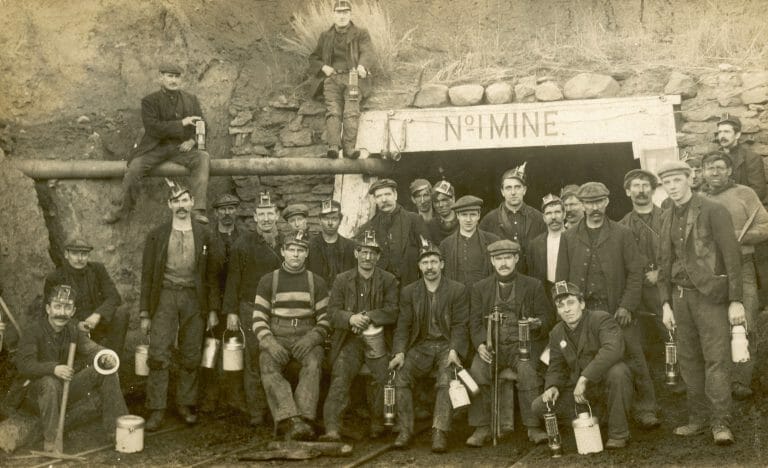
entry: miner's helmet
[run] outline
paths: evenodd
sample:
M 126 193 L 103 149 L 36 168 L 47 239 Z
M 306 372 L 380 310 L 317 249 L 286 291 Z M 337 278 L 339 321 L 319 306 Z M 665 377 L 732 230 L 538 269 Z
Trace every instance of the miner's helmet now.
M 334 3 L 333 7 L 334 11 L 351 11 L 352 7 L 351 2 L 348 0 L 335 0 Z
M 320 216 L 323 216 L 341 212 L 341 206 L 339 202 L 332 199 L 322 200 L 321 207 Z
M 70 285 L 64 284 L 60 284 L 51 288 L 46 299 L 47 303 L 58 302 L 64 304 L 73 305 L 76 297 L 75 291 Z
M 371 230 L 365 230 L 356 240 L 356 249 L 359 250 L 364 247 L 370 248 L 375 250 L 380 253 L 381 247 L 376 239 L 375 231 Z
M 732 126 L 735 133 L 741 132 L 742 124 L 739 118 L 728 113 L 723 113 L 717 123 L 717 127 L 723 124 L 728 124 Z
M 419 261 L 424 257 L 430 255 L 436 255 L 442 259 L 443 257 L 441 252 L 437 245 L 426 239 L 421 238 L 421 243 L 419 251 L 419 255 L 418 259 Z
M 292 233 L 284 238 L 283 243 L 283 247 L 286 248 L 290 245 L 295 245 L 309 249 L 309 240 L 308 233 L 303 230 L 297 230 Z
M 272 200 L 269 192 L 260 192 L 258 204 L 257 203 L 257 208 L 276 208 L 276 206 Z
M 553 286 L 551 292 L 553 301 L 557 301 L 560 297 L 564 296 L 571 295 L 578 297 L 579 299 L 583 299 L 583 294 L 579 287 L 572 283 L 564 281 L 557 281 Z
M 172 202 L 172 201 L 176 200 L 181 197 L 184 193 L 188 193 L 191 197 L 191 193 L 189 188 L 183 185 L 166 178 L 166 182 L 169 187 L 170 191 L 168 201 Z

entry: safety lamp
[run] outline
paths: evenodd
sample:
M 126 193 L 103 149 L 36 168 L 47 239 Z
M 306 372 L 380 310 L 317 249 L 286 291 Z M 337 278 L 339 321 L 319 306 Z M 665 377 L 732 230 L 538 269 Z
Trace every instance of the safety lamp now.
M 395 411 L 396 411 L 395 387 L 394 383 L 395 375 L 395 371 L 391 372 L 388 380 L 383 389 L 384 411 L 384 420 L 383 424 L 386 426 L 394 426 L 396 415 Z
M 678 381 L 677 351 L 677 348 L 672 331 L 669 331 L 669 339 L 665 344 L 665 368 L 666 384 L 671 386 L 677 385 Z
M 530 331 L 531 323 L 530 319 L 524 317 L 518 320 L 518 336 L 519 342 L 518 359 L 521 361 L 529 361 L 530 357 L 530 350 L 531 342 Z
M 562 451 L 561 438 L 559 432 L 557 417 L 555 413 L 550 406 L 550 402 L 544 401 L 547 409 L 543 416 L 548 439 L 548 444 L 553 458 L 560 458 L 562 455 Z

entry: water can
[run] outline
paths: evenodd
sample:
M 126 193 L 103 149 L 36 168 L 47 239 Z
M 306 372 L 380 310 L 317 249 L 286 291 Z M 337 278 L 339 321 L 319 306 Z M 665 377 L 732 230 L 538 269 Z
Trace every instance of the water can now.
M 478 385 L 474 379 L 471 375 L 466 369 L 462 368 L 462 369 L 458 371 L 457 375 L 459 379 L 464 385 L 472 396 L 476 396 L 480 393 L 480 389 Z
M 244 368 L 244 344 L 245 338 L 242 329 L 240 331 L 240 336 L 234 335 L 225 340 L 226 336 L 226 330 L 222 338 L 223 344 L 223 370 L 228 371 L 242 371 Z
M 204 368 L 211 369 L 216 368 L 216 362 L 221 346 L 221 340 L 213 336 L 207 336 L 204 341 L 201 360 L 200 366 Z
M 587 403 L 588 412 L 577 413 L 576 417 L 572 423 L 578 453 L 583 454 L 598 453 L 603 451 L 603 444 L 598 419 L 592 415 L 591 406 Z
M 135 415 L 125 415 L 117 418 L 116 423 L 115 446 L 116 451 L 122 453 L 134 453 L 141 452 L 144 447 L 144 433 L 145 421 L 142 417 Z
M 731 351 L 732 357 L 732 361 L 735 363 L 742 363 L 750 361 L 750 355 L 748 347 L 749 344 L 745 327 L 742 325 L 737 325 L 732 327 Z
M 453 409 L 458 409 L 462 407 L 469 406 L 471 402 L 466 388 L 458 378 L 456 370 L 454 369 L 455 378 L 449 383 L 449 396 L 451 403 Z
M 365 356 L 370 359 L 376 359 L 384 356 L 388 354 L 386 342 L 384 338 L 384 334 L 383 327 L 371 324 L 364 330 L 362 334 L 365 345 Z
M 135 374 L 138 376 L 149 376 L 148 358 L 149 350 L 149 345 L 140 344 L 136 346 L 135 353 Z

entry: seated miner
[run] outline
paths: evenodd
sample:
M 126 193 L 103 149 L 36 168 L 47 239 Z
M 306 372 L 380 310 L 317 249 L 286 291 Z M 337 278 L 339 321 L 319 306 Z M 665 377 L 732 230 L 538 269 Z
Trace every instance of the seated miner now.
M 45 315 L 40 317 L 34 326 L 27 327 L 20 340 L 14 361 L 21 378 L 31 382 L 23 387 L 25 394 L 23 398 L 25 406 L 32 408 L 40 417 L 42 426 L 45 452 L 56 451 L 55 443 L 64 382 L 69 381 L 69 392 L 68 403 L 72 405 L 82 399 L 98 395 L 105 439 L 109 442 L 114 441 L 117 418 L 129 413 L 121 391 L 117 372 L 106 375 L 99 373 L 93 365 L 96 354 L 105 349 L 90 339 L 86 332 L 79 330 L 76 321 L 71 319 L 76 315 L 76 292 L 68 285 L 51 286 L 46 296 Z M 113 355 L 105 354 L 97 358 L 101 369 L 112 369 L 119 364 Z M 69 367 L 67 363 L 71 343 L 76 345 L 74 367 Z
M 283 241 L 283 236 L 277 228 L 277 220 L 279 217 L 279 212 L 277 206 L 272 200 L 269 192 L 260 192 L 259 200 L 253 216 L 256 223 L 256 231 L 264 240 L 274 253 L 278 255 Z
M 367 388 L 368 405 L 371 417 L 370 436 L 377 439 L 383 432 L 383 387 L 388 377 L 388 347 L 398 315 L 398 283 L 393 275 L 376 266 L 380 250 L 373 231 L 367 231 L 358 239 L 354 253 L 358 267 L 346 271 L 337 276 L 331 291 L 328 309 L 333 330 L 330 360 L 332 364 L 331 382 L 323 409 L 323 416 L 326 432 L 320 440 L 335 441 L 340 440 L 341 417 L 350 400 L 350 388 L 364 363 L 372 374 L 372 383 Z M 376 328 L 380 330 L 376 336 L 372 333 Z
M 459 227 L 459 222 L 455 212 L 452 209 L 455 199 L 455 190 L 452 184 L 444 180 L 435 184 L 432 190 L 432 203 L 436 215 L 427 223 L 430 239 L 438 245 L 451 234 L 457 231 Z
M 308 231 L 308 221 L 307 221 L 309 210 L 307 206 L 303 204 L 292 204 L 287 206 L 283 212 L 283 217 L 293 231 Z
M 128 158 L 128 167 L 122 182 L 122 199 L 117 208 L 103 218 L 106 224 L 116 223 L 129 214 L 136 204 L 140 180 L 157 166 L 165 162 L 173 162 L 181 165 L 190 170 L 191 195 L 195 201 L 194 209 L 194 218 L 205 225 L 209 221 L 205 215 L 207 204 L 207 190 L 209 175 L 210 155 L 200 147 L 196 135 L 196 126 L 205 125 L 201 107 L 197 97 L 180 89 L 181 83 L 182 67 L 174 63 L 162 63 L 159 68 L 159 81 L 162 89 L 142 98 L 141 104 L 144 132 L 140 142 L 131 151 Z
M 469 412 L 469 424 L 476 429 L 466 442 L 467 446 L 482 447 L 492 436 L 491 418 L 494 359 L 499 359 L 498 409 L 499 427 L 503 433 L 514 429 L 514 398 L 513 386 L 516 382 L 521 419 L 526 428 L 529 440 L 537 444 L 547 440 L 547 433 L 542 430 L 539 419 L 531 412 L 531 403 L 541 393 L 542 380 L 537 371 L 537 361 L 546 344 L 547 334 L 554 321 L 541 281 L 514 271 L 520 255 L 520 244 L 507 240 L 499 240 L 486 247 L 495 273 L 472 285 L 469 326 L 472 346 L 477 351 L 471 365 L 470 373 L 480 387 L 480 394 L 472 402 Z M 520 341 L 519 320 L 526 320 L 529 331 L 530 340 Z M 503 376 L 514 375 L 514 381 Z M 498 327 L 498 343 L 496 343 L 496 327 Z
M 630 436 L 628 423 L 633 397 L 633 384 L 631 371 L 623 359 L 625 347 L 621 328 L 611 314 L 597 310 L 587 310 L 582 292 L 575 284 L 559 281 L 554 285 L 552 295 L 561 321 L 554 326 L 549 335 L 550 361 L 545 377 L 544 392 L 533 401 L 532 410 L 540 419 L 547 410 L 545 402 L 549 403 L 561 420 L 572 420 L 576 404 L 583 405 L 589 403 L 593 409 L 605 406 L 605 414 L 601 415 L 604 423 L 607 419 L 608 439 L 605 445 L 607 449 L 625 448 Z
M 451 427 L 452 411 L 448 388 L 456 369 L 462 368 L 461 357 L 466 355 L 468 344 L 468 310 L 469 300 L 466 288 L 463 284 L 443 277 L 444 260 L 439 249 L 431 243 L 425 243 L 420 250 L 418 265 L 423 277 L 404 287 L 401 294 L 399 315 L 393 341 L 393 356 L 388 367 L 395 370 L 396 402 L 400 431 L 394 443 L 395 448 L 403 449 L 409 445 L 414 429 L 414 415 L 412 389 L 416 379 L 436 370 L 437 378 L 432 427 L 432 452 L 441 453 L 447 450 L 447 433 Z
M 341 145 L 345 158 L 359 158 L 359 150 L 355 149 L 360 111 L 360 102 L 369 95 L 370 89 L 368 76 L 375 59 L 370 36 L 367 30 L 357 27 L 351 20 L 351 2 L 347 0 L 335 0 L 333 7 L 334 24 L 327 30 L 321 33 L 317 46 L 309 57 L 309 66 L 308 75 L 314 79 L 311 92 L 312 97 L 317 95 L 322 87 L 326 108 L 326 128 L 329 158 L 337 158 Z
M 459 229 L 444 239 L 440 244 L 440 249 L 445 259 L 444 275 L 448 278 L 461 282 L 469 288 L 476 282 L 486 277 L 494 271 L 487 254 L 489 245 L 501 239 L 494 234 L 478 229 L 483 200 L 471 195 L 465 195 L 450 206 L 458 219 Z
M 566 230 L 578 224 L 584 216 L 585 210 L 581 201 L 578 197 L 579 185 L 573 184 L 565 185 L 561 190 L 560 197 L 563 203 L 565 211 L 565 221 L 563 229 Z
M 309 253 L 307 261 L 307 266 L 309 270 L 325 279 L 327 285 L 332 285 L 337 275 L 355 267 L 355 242 L 338 233 L 342 218 L 340 203 L 334 200 L 323 200 L 319 217 L 321 230 L 320 234 L 312 237 L 309 244 Z
M 323 344 L 330 332 L 330 323 L 326 311 L 328 303 L 328 294 L 325 280 L 305 269 L 305 262 L 308 252 L 308 241 L 306 232 L 298 231 L 285 238 L 281 252 L 284 259 L 281 268 L 265 275 L 260 279 L 254 304 L 252 329 L 259 343 L 261 351 L 259 358 L 261 378 L 272 417 L 279 429 L 285 430 L 287 438 L 293 440 L 308 440 L 314 438 L 314 429 L 307 423 L 315 420 L 318 400 L 322 361 L 324 357 Z M 291 363 L 296 363 L 300 369 L 295 393 L 285 375 L 286 367 Z
M 47 297 L 54 286 L 65 284 L 71 285 L 78 293 L 76 297 L 76 314 L 74 318 L 79 322 L 81 329 L 89 331 L 91 339 L 102 345 L 119 353 L 122 353 L 130 317 L 128 311 L 119 309 L 121 298 L 113 282 L 102 263 L 89 261 L 90 253 L 93 249 L 92 245 L 80 237 L 72 236 L 64 243 L 64 262 L 53 272 L 46 277 L 44 287 L 44 297 Z
M 428 180 L 424 179 L 415 179 L 410 183 L 409 188 L 411 195 L 411 200 L 413 203 L 417 213 L 423 218 L 425 222 L 429 222 L 434 216 L 431 194 L 432 186 Z

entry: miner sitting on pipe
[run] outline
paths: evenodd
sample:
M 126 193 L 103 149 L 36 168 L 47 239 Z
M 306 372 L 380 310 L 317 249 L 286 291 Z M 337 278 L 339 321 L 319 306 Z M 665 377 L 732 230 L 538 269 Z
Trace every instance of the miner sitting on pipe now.
M 89 396 L 93 392 L 98 393 L 101 405 L 102 423 L 106 440 L 113 443 L 115 435 L 116 419 L 129 413 L 120 388 L 118 373 L 103 375 L 91 365 L 98 352 L 104 349 L 88 337 L 87 333 L 78 329 L 77 321 L 71 320 L 76 314 L 76 293 L 69 285 L 58 285 L 50 288 L 46 297 L 45 316 L 40 317 L 35 325 L 27 328 L 21 339 L 14 361 L 22 379 L 28 379 L 23 387 L 23 403 L 41 416 L 45 452 L 52 452 L 56 449 L 55 444 L 64 381 L 69 381 L 69 405 Z M 99 356 L 99 366 L 104 369 L 112 369 L 119 364 L 113 355 Z M 76 343 L 75 365 L 71 368 L 67 365 L 70 343 Z
M 196 221 L 207 224 L 208 220 L 205 215 L 207 204 L 207 190 L 209 175 L 210 156 L 201 146 L 196 137 L 196 125 L 204 124 L 201 107 L 197 97 L 180 89 L 181 83 L 182 67 L 174 63 L 162 63 L 158 69 L 161 89 L 143 98 L 141 103 L 144 132 L 140 143 L 132 149 L 128 159 L 128 167 L 122 182 L 122 199 L 117 208 L 103 218 L 106 224 L 116 223 L 130 213 L 136 202 L 140 180 L 159 164 L 170 161 L 182 165 L 190 170 L 191 194 L 195 201 L 194 214 Z

